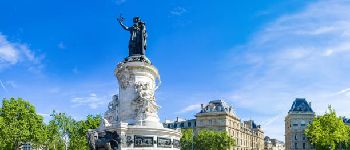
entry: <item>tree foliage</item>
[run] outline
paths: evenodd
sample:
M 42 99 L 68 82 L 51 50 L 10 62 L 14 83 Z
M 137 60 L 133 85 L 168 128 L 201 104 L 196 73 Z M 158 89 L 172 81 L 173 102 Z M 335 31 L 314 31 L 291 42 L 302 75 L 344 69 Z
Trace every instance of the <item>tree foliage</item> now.
M 227 133 L 228 132 L 221 132 L 206 130 L 201 130 L 197 135 L 193 137 L 194 145 L 194 149 L 203 150 L 221 150 L 228 149 L 234 146 L 236 144 L 235 143 L 234 139 L 230 137 Z M 192 148 L 192 129 L 185 129 L 183 130 L 182 131 L 182 136 L 180 140 L 181 148 L 183 150 L 191 150 Z
M 86 137 L 87 129 L 94 129 L 99 127 L 101 115 L 90 115 L 84 120 L 76 121 L 70 116 L 64 113 L 56 113 L 54 110 L 51 116 L 52 118 L 47 125 L 43 121 L 43 117 L 36 112 L 34 106 L 27 101 L 17 98 L 19 99 L 10 98 L 9 100 L 3 99 L 1 108 L 0 109 L 0 149 L 19 149 L 23 143 L 30 143 L 33 148 L 39 148 L 57 150 L 63 150 L 67 149 L 72 150 L 77 150 L 88 149 L 88 143 Z
M 55 111 L 50 115 L 54 118 L 49 122 L 50 129 L 50 137 L 52 140 L 50 146 L 51 148 L 55 147 L 55 149 L 64 149 L 66 148 L 70 150 L 75 150 L 88 149 L 88 143 L 86 138 L 86 134 L 88 129 L 94 129 L 98 127 L 100 123 L 100 120 L 101 116 L 99 115 L 94 116 L 92 115 L 88 115 L 86 120 L 83 120 L 77 121 L 72 118 L 64 113 L 55 113 Z
M 36 147 L 42 146 L 46 138 L 46 128 L 43 122 L 43 117 L 37 114 L 35 110 L 35 107 L 28 102 L 20 98 L 17 99 L 13 98 L 8 99 L 3 99 L 2 103 L 2 107 L 0 109 L 0 149 L 19 149 L 22 144 L 28 142 L 32 143 Z
M 86 136 L 88 129 L 94 129 L 98 127 L 100 123 L 101 116 L 97 115 L 96 116 L 90 115 L 88 115 L 86 120 L 83 120 L 75 122 L 74 129 L 73 127 L 72 132 L 70 136 L 70 142 L 69 149 L 75 150 L 88 149 L 88 144 Z
M 348 126 L 344 124 L 342 118 L 336 116 L 336 114 L 335 110 L 330 107 L 332 106 L 329 106 L 328 111 L 324 115 L 315 117 L 312 123 L 308 125 L 308 126 L 305 130 L 305 134 L 308 138 L 311 144 L 314 144 L 316 147 L 316 149 L 333 149 L 331 150 L 339 149 L 343 148 L 348 144 L 350 136 L 349 135 L 350 130 Z
M 182 137 L 181 136 L 180 142 L 181 150 L 192 150 L 193 138 L 193 130 L 191 129 L 181 129 Z

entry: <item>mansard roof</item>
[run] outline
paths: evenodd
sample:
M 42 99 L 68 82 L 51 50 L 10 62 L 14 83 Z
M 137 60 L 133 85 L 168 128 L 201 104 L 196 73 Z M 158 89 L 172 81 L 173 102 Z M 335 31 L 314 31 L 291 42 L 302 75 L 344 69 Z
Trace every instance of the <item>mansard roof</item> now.
M 202 108 L 200 112 L 200 113 L 217 112 L 225 112 L 234 114 L 232 106 L 231 106 L 228 104 L 223 100 L 213 100 L 209 102 L 209 104 L 204 107 L 203 105 Z
M 313 111 L 311 107 L 311 103 L 309 104 L 306 100 L 305 98 L 296 98 L 294 101 L 292 106 L 290 110 L 288 111 L 291 112 L 312 112 L 313 114 Z

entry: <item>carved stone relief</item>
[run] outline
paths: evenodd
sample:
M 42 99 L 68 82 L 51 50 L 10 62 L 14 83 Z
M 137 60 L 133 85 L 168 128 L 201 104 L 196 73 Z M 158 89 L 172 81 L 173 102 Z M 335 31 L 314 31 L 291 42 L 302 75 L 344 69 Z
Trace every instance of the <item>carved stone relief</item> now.
M 159 106 L 156 104 L 154 94 L 154 89 L 149 83 L 145 82 L 138 82 L 134 84 L 135 88 L 135 91 L 137 95 L 137 96 L 133 101 L 133 103 L 135 107 L 135 117 L 139 119 L 139 120 L 143 119 L 149 114 L 156 114 L 158 109 L 159 109 Z
M 102 122 L 105 128 L 106 127 L 111 126 L 111 124 L 116 122 L 119 121 L 118 113 L 118 109 L 119 105 L 118 95 L 114 95 L 111 102 L 109 102 L 108 107 L 108 109 L 104 114 L 103 122 Z

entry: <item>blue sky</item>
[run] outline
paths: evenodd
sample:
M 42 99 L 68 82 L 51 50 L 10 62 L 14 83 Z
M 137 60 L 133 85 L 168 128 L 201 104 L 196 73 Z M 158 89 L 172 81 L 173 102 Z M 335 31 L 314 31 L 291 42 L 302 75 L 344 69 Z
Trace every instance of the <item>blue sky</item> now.
M 156 95 L 158 104 L 162 106 L 159 112 L 161 120 L 174 118 L 178 116 L 189 119 L 199 110 L 200 104 L 216 99 L 224 99 L 234 106 L 236 113 L 244 120 L 252 118 L 264 127 L 265 135 L 284 140 L 284 119 L 295 97 L 303 97 L 312 102 L 313 109 L 319 114 L 325 112 L 328 104 L 333 105 L 339 115 L 350 117 L 350 77 L 350 28 L 350 2 L 341 0 L 335 1 L 276 0 L 264 1 L 243 0 L 201 1 L 175 0 L 153 1 L 115 0 L 65 1 L 41 1 L 37 0 L 27 1 L 0 1 L 0 97 L 22 97 L 35 105 L 38 112 L 47 117 L 53 109 L 70 114 L 77 119 L 81 119 L 90 114 L 104 113 L 112 95 L 118 93 L 117 79 L 112 75 L 116 64 L 129 54 L 127 49 L 129 34 L 117 24 L 116 18 L 121 14 L 126 18 L 126 24 L 131 25 L 132 16 L 140 16 L 146 23 L 149 36 L 147 55 L 158 69 L 162 79 L 162 84 Z

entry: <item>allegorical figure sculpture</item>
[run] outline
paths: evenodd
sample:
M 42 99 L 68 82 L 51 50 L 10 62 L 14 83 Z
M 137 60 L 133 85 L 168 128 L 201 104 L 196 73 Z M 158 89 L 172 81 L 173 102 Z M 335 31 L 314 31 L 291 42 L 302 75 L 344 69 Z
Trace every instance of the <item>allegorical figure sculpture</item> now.
M 119 135 L 116 131 L 110 132 L 112 131 L 106 131 L 104 136 L 100 137 L 99 136 L 97 131 L 93 130 L 88 130 L 87 134 L 87 138 L 90 149 L 91 150 L 116 150 L 118 149 L 118 145 L 121 143 L 121 139 Z
M 133 20 L 134 25 L 133 25 L 130 27 L 127 26 L 123 24 L 124 19 L 125 18 L 121 17 L 117 19 L 120 24 L 123 28 L 124 29 L 130 32 L 129 47 L 128 45 L 129 51 L 129 57 L 132 56 L 144 56 L 147 44 L 146 43 L 147 35 L 145 23 L 141 21 L 140 17 L 134 17 Z

